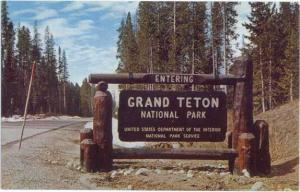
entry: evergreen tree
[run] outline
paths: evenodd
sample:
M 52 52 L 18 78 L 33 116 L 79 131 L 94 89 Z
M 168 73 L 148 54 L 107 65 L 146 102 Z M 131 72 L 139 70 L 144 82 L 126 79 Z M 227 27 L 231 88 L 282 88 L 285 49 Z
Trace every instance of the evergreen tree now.
M 63 50 L 62 57 L 62 61 L 63 71 L 62 75 L 63 91 L 63 104 L 64 112 L 68 111 L 67 110 L 66 92 L 66 84 L 68 80 L 69 75 L 67 65 L 67 59 L 66 55 L 65 50 Z
M 117 30 L 117 31 L 119 34 L 117 44 L 117 53 L 116 57 L 119 61 L 118 68 L 117 67 L 116 72 L 123 72 L 125 67 L 124 64 L 124 60 L 123 60 L 124 58 L 122 57 L 124 44 L 123 42 L 123 38 L 125 23 L 124 19 L 122 19 L 120 25 L 120 26 Z
M 281 2 L 280 5 L 280 20 L 283 26 L 281 26 L 284 31 L 285 38 L 286 42 L 286 47 L 284 50 L 284 58 L 282 62 L 285 64 L 282 70 L 284 74 L 283 78 L 280 78 L 280 82 L 279 86 L 284 90 L 284 95 L 288 96 L 287 100 L 293 101 L 295 97 L 299 97 L 299 20 L 298 22 L 299 14 L 299 3 Z M 280 50 L 282 50 L 282 46 L 281 48 Z
M 224 2 L 222 3 L 223 13 L 223 57 L 223 62 L 225 73 L 226 75 L 228 71 L 228 66 L 232 63 L 233 53 L 232 42 L 237 39 L 238 35 L 236 32 L 236 28 L 235 24 L 237 23 L 237 17 L 238 15 L 235 6 L 239 3 L 235 2 Z
M 217 75 L 221 73 L 221 70 L 223 70 L 223 66 L 221 65 L 222 55 L 222 47 L 223 43 L 222 39 L 223 25 L 222 4 L 221 2 L 220 2 L 214 2 L 212 3 L 211 12 L 211 18 L 212 32 L 211 30 L 212 42 L 213 45 L 212 50 L 212 55 L 214 60 L 215 68 L 215 72 L 213 72 Z
M 264 113 L 266 110 L 266 88 L 267 78 L 265 74 L 269 73 L 266 66 L 267 60 L 263 55 L 267 55 L 267 51 L 269 43 L 267 41 L 268 31 L 266 30 L 267 28 L 268 21 L 271 17 L 272 13 L 271 8 L 271 3 L 253 2 L 254 3 L 249 3 L 251 7 L 251 13 L 248 18 L 250 23 L 243 25 L 250 31 L 250 37 L 246 37 L 251 41 L 252 45 L 252 53 L 254 68 L 254 84 L 253 82 L 254 90 L 254 102 L 256 108 L 260 108 Z
M 191 52 L 192 56 L 191 57 L 192 62 L 191 69 L 192 67 L 191 73 L 207 73 L 205 74 L 211 73 L 211 66 L 209 62 L 208 63 L 207 52 L 208 52 L 207 47 L 208 42 L 209 44 L 208 37 L 208 29 L 207 31 L 208 26 L 207 22 L 206 3 L 204 2 L 191 2 L 191 37 L 192 35 Z
M 63 74 L 63 67 L 62 58 L 62 54 L 60 46 L 59 45 L 58 52 L 58 69 L 57 74 L 59 83 L 58 84 L 58 93 L 59 113 L 62 113 L 62 108 L 63 104 L 62 99 L 62 83 L 63 85 L 62 81 L 63 77 L 62 78 Z
M 16 79 L 18 83 L 17 86 L 17 90 L 18 90 L 17 94 L 18 101 L 16 102 L 18 107 L 17 110 L 23 113 L 23 110 L 25 106 L 25 102 L 28 89 L 28 87 L 31 75 L 32 61 L 32 49 L 31 38 L 29 29 L 24 26 L 18 28 L 17 32 L 18 40 L 16 45 L 17 51 L 16 49 L 17 56 L 16 54 L 17 72 L 17 77 Z M 29 111 L 31 111 L 31 102 L 29 106 Z
M 36 64 L 36 70 L 35 75 L 34 73 L 35 78 L 33 82 L 33 88 L 32 97 L 33 109 L 33 113 L 40 112 L 40 113 L 43 112 L 41 106 L 41 98 L 44 97 L 41 92 L 43 84 L 42 77 L 41 77 L 43 69 L 41 65 L 42 49 L 40 33 L 38 32 L 38 28 L 36 20 L 34 24 L 34 29 L 32 43 L 32 53 L 31 57 L 32 61 L 30 62 L 35 62 Z
M 53 35 L 50 33 L 48 25 L 45 30 L 45 44 L 44 55 L 46 67 L 45 70 L 47 73 L 46 84 L 48 88 L 47 100 L 48 108 L 48 112 L 57 112 L 58 104 L 57 100 L 58 92 L 57 88 L 58 86 L 58 82 L 56 70 L 57 65 L 54 47 L 54 42 Z
M 1 69 L 2 73 L 1 78 L 1 96 L 2 100 L 1 104 L 2 108 L 2 115 L 6 116 L 8 115 L 12 115 L 14 111 L 16 99 L 15 91 L 15 87 L 17 83 L 16 80 L 16 68 L 14 58 L 14 46 L 15 34 L 13 24 L 8 17 L 7 5 L 7 1 L 2 1 L 1 4 Z
M 156 21 L 155 23 L 156 11 L 155 2 L 141 2 L 139 3 L 138 12 L 138 22 L 137 41 L 139 49 L 139 60 L 138 65 L 139 63 L 138 70 L 140 72 L 147 72 L 152 73 L 153 71 L 154 49 L 156 37 L 155 35 L 157 28 Z
M 80 105 L 81 115 L 84 116 L 90 116 L 92 113 L 90 106 L 91 104 L 91 87 L 87 81 L 87 79 L 84 79 L 80 88 Z
M 120 47 L 121 47 L 119 55 L 123 72 L 136 72 L 137 70 L 138 55 L 137 50 L 138 52 L 135 36 L 133 29 L 132 21 L 131 20 L 131 16 L 130 12 L 129 12 L 126 18 L 126 21 L 124 27 L 120 30 L 122 30 L 122 39 L 120 43 Z

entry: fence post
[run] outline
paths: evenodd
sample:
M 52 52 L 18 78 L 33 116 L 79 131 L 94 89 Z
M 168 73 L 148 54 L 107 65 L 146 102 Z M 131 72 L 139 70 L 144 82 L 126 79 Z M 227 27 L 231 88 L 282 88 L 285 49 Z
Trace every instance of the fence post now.
M 93 140 L 91 139 L 84 139 L 81 143 L 81 148 L 82 148 L 84 153 L 83 156 L 83 168 L 88 172 L 95 172 L 97 169 L 97 159 L 96 161 L 97 153 L 97 146 Z
M 83 166 L 84 156 L 84 147 L 85 146 L 81 145 L 81 142 L 85 139 L 93 139 L 93 133 L 92 129 L 84 128 L 80 130 L 80 165 Z
M 250 172 L 251 176 L 252 175 L 256 173 L 256 153 L 255 142 L 256 144 L 255 136 L 251 133 L 243 133 L 239 136 L 238 147 L 238 156 L 237 163 L 240 171 L 244 169 L 245 169 Z
M 260 173 L 266 174 L 270 174 L 271 170 L 271 159 L 269 149 L 269 131 L 268 129 L 269 127 L 267 122 L 263 120 L 258 120 L 254 123 L 254 127 L 256 135 L 257 141 L 256 139 L 257 153 L 257 171 Z
M 93 107 L 94 111 L 93 128 L 93 137 L 94 141 L 97 145 L 98 150 L 97 155 L 97 169 L 104 171 L 110 171 L 112 168 L 112 97 L 109 91 L 107 91 L 108 86 L 107 83 L 102 81 L 97 84 L 96 88 L 96 92 L 94 98 Z
M 243 133 L 247 133 L 252 134 L 251 138 L 249 142 L 250 142 L 252 146 L 252 140 L 256 138 L 254 137 L 253 120 L 253 98 L 252 94 L 253 76 L 253 65 L 251 60 L 248 58 L 244 60 L 240 60 L 236 62 L 236 69 L 237 67 L 236 75 L 245 76 L 247 81 L 242 82 L 238 82 L 235 86 L 233 113 L 233 133 L 232 137 L 233 141 L 233 147 L 239 152 L 239 157 L 236 165 L 239 171 L 245 168 L 252 169 L 248 172 L 254 173 L 256 168 L 255 162 L 252 162 L 255 164 L 248 166 L 244 158 L 240 159 L 244 154 L 240 154 L 243 151 L 239 150 L 243 147 L 239 137 Z M 250 148 L 252 152 L 248 154 L 251 156 L 257 154 L 256 144 Z M 249 156 L 249 159 L 256 159 L 254 158 Z M 253 135 L 253 139 L 252 138 Z
M 226 134 L 227 141 L 227 145 L 230 150 L 232 147 L 232 131 L 228 131 Z M 231 158 L 230 160 L 229 158 L 228 165 L 229 170 L 233 175 L 234 168 L 234 164 L 235 158 Z

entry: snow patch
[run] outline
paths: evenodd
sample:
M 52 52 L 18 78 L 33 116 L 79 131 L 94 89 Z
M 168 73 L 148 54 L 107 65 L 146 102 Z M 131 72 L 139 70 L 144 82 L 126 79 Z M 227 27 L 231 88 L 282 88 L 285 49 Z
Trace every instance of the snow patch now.
M 93 122 L 87 122 L 84 126 L 84 128 L 91 129 L 93 129 Z
M 26 121 L 41 120 L 66 120 L 75 119 L 79 119 L 82 117 L 76 116 L 50 116 L 46 117 L 45 114 L 40 114 L 32 115 L 28 114 L 26 117 Z M 24 117 L 20 115 L 13 115 L 10 117 L 3 117 L 1 118 L 1 122 L 19 122 L 24 120 Z
M 127 148 L 138 148 L 143 147 L 145 146 L 145 142 L 124 142 L 119 139 L 118 126 L 118 120 L 114 118 L 112 120 L 112 126 L 113 140 L 113 144 L 116 145 L 121 146 Z M 84 128 L 88 128 L 93 129 L 93 122 L 87 122 L 84 126 Z

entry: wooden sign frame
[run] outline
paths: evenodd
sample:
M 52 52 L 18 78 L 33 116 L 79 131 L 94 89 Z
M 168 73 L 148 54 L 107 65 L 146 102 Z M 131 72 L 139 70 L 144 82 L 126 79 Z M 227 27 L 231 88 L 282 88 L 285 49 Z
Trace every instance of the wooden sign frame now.
M 113 74 L 91 74 L 88 79 L 90 83 L 97 83 L 97 90 L 94 97 L 94 101 L 93 140 L 98 147 L 97 154 L 97 170 L 110 171 L 112 168 L 112 159 L 210 159 L 229 160 L 229 169 L 232 173 L 235 167 L 238 172 L 246 168 L 252 174 L 256 173 L 257 161 L 257 153 L 259 142 L 257 138 L 260 134 L 259 130 L 266 130 L 267 128 L 256 128 L 253 123 L 253 101 L 252 94 L 253 72 L 253 66 L 250 58 L 245 60 L 240 60 L 235 63 L 237 70 L 235 75 L 220 76 L 216 77 L 211 74 L 199 74 L 195 75 L 181 74 L 151 74 L 135 73 Z M 151 149 L 114 149 L 112 145 L 112 97 L 109 91 L 107 91 L 107 83 L 126 84 L 139 83 L 143 84 L 162 83 L 169 84 L 193 84 L 228 85 L 234 85 L 233 112 L 233 125 L 232 132 L 227 132 L 227 140 L 229 149 L 199 149 L 195 150 L 183 149 L 161 149 L 157 150 Z M 237 161 L 234 160 L 238 157 Z

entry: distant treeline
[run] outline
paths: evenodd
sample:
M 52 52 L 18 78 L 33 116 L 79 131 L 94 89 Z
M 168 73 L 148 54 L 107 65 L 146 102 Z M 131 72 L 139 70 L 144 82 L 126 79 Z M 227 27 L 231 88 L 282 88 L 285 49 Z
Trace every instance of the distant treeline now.
M 189 73 L 195 74 L 199 73 L 216 74 L 227 74 L 233 69 L 233 46 L 239 47 L 243 56 L 250 55 L 254 63 L 254 105 L 257 112 L 269 110 L 278 105 L 299 97 L 298 93 L 299 89 L 299 67 L 299 7 L 298 3 L 282 2 L 276 8 L 276 3 L 266 2 L 250 2 L 251 12 L 248 17 L 250 22 L 243 24 L 250 33 L 246 38 L 251 42 L 247 44 L 243 41 L 242 45 L 234 45 L 233 40 L 237 39 L 238 35 L 236 30 L 237 16 L 236 6 L 238 2 L 140 2 L 136 13 L 133 17 L 130 13 L 122 20 L 118 30 L 119 36 L 117 44 L 119 65 L 116 71 L 120 72 L 167 73 Z M 178 89 L 184 88 L 179 86 L 162 86 L 156 85 L 154 89 L 159 88 Z M 232 95 L 232 90 L 224 90 Z M 197 90 L 203 89 L 208 87 L 198 87 Z M 152 84 L 147 89 L 153 89 Z M 137 88 L 146 88 L 146 86 L 142 86 Z M 127 88 L 134 87 L 128 85 Z
M 55 44 L 53 36 L 50 32 L 48 25 L 45 30 L 43 43 L 42 45 L 41 35 L 38 31 L 36 21 L 34 26 L 33 36 L 27 27 L 18 25 L 16 28 L 8 16 L 7 3 L 3 0 L 1 3 L 1 104 L 2 116 L 9 116 L 13 114 L 23 114 L 33 62 L 36 62 L 36 67 L 28 111 L 30 114 L 41 113 L 65 114 L 74 115 L 82 115 L 86 116 L 91 115 L 91 106 L 89 105 L 91 96 L 91 89 L 85 80 L 81 88 L 77 83 L 74 84 L 68 80 L 69 75 L 66 52 L 59 47 L 56 51 Z

